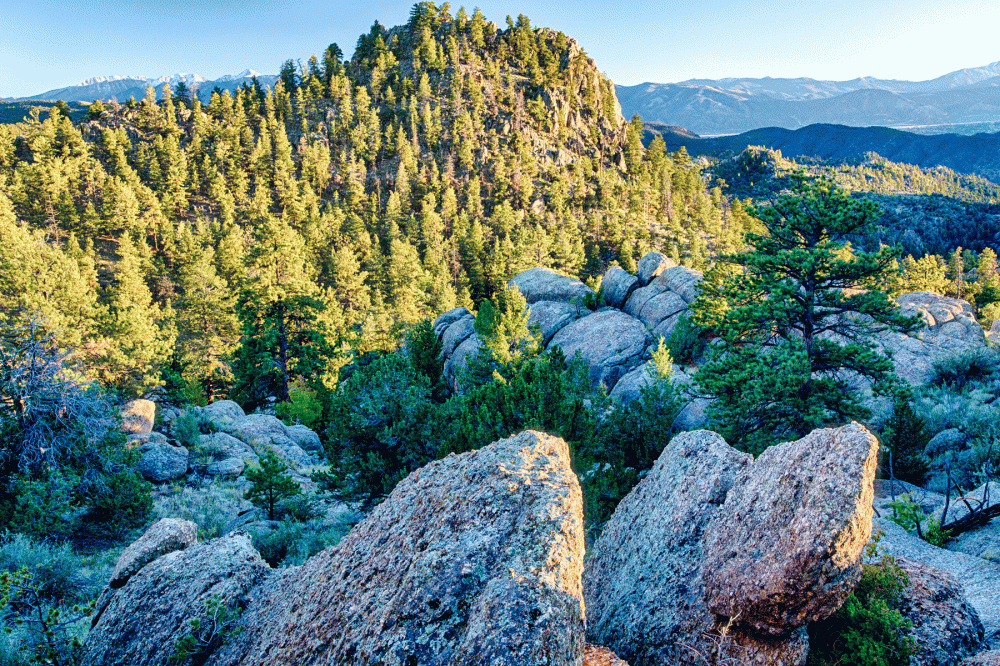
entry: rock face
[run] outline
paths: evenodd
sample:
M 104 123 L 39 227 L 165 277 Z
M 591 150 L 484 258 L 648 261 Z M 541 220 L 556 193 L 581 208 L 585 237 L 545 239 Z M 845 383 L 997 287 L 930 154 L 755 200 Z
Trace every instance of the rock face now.
M 629 666 L 628 663 L 622 660 L 612 651 L 604 647 L 587 644 L 585 647 L 582 666 Z
M 984 638 L 984 628 L 975 610 L 964 598 L 962 588 L 950 574 L 927 565 L 900 557 L 897 562 L 907 574 L 908 580 L 900 610 L 902 614 L 913 622 L 912 634 L 921 649 L 910 661 L 911 666 L 952 666 L 965 657 L 973 655 Z
M 121 410 L 122 422 L 122 429 L 127 433 L 150 433 L 154 424 L 156 407 L 155 403 L 149 400 L 139 399 L 128 402 Z
M 187 449 L 181 446 L 172 446 L 168 444 L 150 441 L 140 446 L 141 456 L 136 468 L 147 480 L 158 483 L 181 478 L 187 473 L 189 462 L 189 453 Z
M 561 301 L 568 302 L 575 298 L 582 298 L 595 292 L 582 282 L 574 278 L 559 274 L 548 268 L 534 268 L 522 272 L 512 278 L 511 283 L 517 287 L 529 305 L 538 301 Z
M 964 659 L 959 666 L 1000 666 L 1000 650 L 989 650 L 991 651 L 982 652 L 971 657 Z
M 228 423 L 232 423 L 237 421 L 243 419 L 246 415 L 240 405 L 231 400 L 220 400 L 201 408 L 200 415 L 214 424 L 221 427 Z
M 925 564 L 948 573 L 961 585 L 968 603 L 975 609 L 984 628 L 986 639 L 994 649 L 1000 646 L 1000 565 L 990 561 L 966 554 L 935 547 L 908 533 L 901 527 L 885 519 L 876 519 L 876 526 L 884 532 L 880 545 L 897 559 L 904 558 Z
M 937 359 L 951 354 L 964 352 L 986 344 L 986 336 L 976 320 L 972 306 L 965 301 L 947 297 L 931 292 L 915 292 L 897 297 L 901 313 L 912 316 L 919 316 L 927 326 L 912 337 L 897 333 L 882 333 L 877 338 L 878 343 L 892 352 L 896 374 L 915 385 L 925 384 L 931 378 L 933 362 Z
M 262 414 L 251 414 L 233 423 L 229 430 L 231 434 L 258 450 L 264 447 L 270 448 L 278 457 L 299 466 L 315 464 L 319 461 L 318 451 L 308 452 L 301 447 L 296 439 L 303 441 L 303 433 L 296 433 L 274 416 Z
M 736 663 L 765 666 L 803 666 L 808 652 L 807 623 L 837 610 L 859 577 L 861 554 L 871 532 L 873 485 L 877 441 L 857 423 L 832 430 L 819 430 L 799 441 L 770 448 L 757 462 L 729 447 L 719 435 L 706 431 L 685 432 L 672 440 L 645 479 L 621 503 L 594 546 L 583 575 L 590 642 L 608 646 L 634 666 L 701 664 L 723 644 L 722 655 Z
M 85 666 L 132 666 L 136 664 L 167 664 L 178 640 L 190 631 L 189 619 L 206 617 L 206 600 L 217 594 L 225 605 L 235 607 L 243 598 L 249 589 L 260 584 L 272 571 L 252 547 L 249 535 L 239 532 L 227 536 L 163 555 L 142 568 L 113 596 L 96 621 L 83 646 L 81 663 Z
M 860 579 L 863 551 L 871 535 L 873 486 L 877 463 L 878 441 L 857 423 L 840 428 L 818 430 L 797 441 L 772 446 L 737 477 L 722 509 L 706 530 L 704 578 L 706 604 L 711 611 L 723 617 L 739 616 L 738 623 L 764 635 L 778 636 L 836 612 Z
M 605 274 L 602 280 L 601 287 L 604 291 L 603 298 L 606 305 L 619 309 L 631 293 L 639 284 L 638 278 L 632 275 L 618 266 L 612 266 Z
M 960 451 L 966 448 L 966 444 L 968 439 L 967 435 L 957 428 L 949 428 L 938 433 L 929 441 L 925 448 L 924 453 L 930 457 L 936 457 L 947 451 Z
M 662 274 L 666 269 L 671 268 L 675 265 L 673 261 L 662 254 L 658 252 L 650 252 L 643 256 L 639 261 L 637 265 L 637 277 L 640 288 L 648 285 L 650 281 Z
M 337 546 L 323 551 L 281 581 L 281 587 L 267 586 L 274 594 L 251 600 L 244 614 L 244 630 L 212 659 L 212 665 L 291 664 L 497 664 L 579 664 L 584 652 L 584 620 L 580 578 L 583 553 L 582 500 L 577 478 L 570 468 L 568 447 L 562 440 L 529 431 L 470 453 L 444 458 L 414 472 Z
M 530 308 L 528 325 L 538 324 L 542 337 L 542 345 L 548 345 L 554 335 L 565 326 L 586 314 L 590 314 L 589 310 L 579 305 L 564 302 L 550 301 L 540 301 L 533 304 Z
M 162 555 L 189 547 L 197 542 L 197 525 L 189 521 L 171 518 L 165 518 L 152 525 L 140 538 L 123 551 L 112 574 L 109 586 L 114 589 L 124 586 L 132 576 L 145 566 Z
M 703 602 L 702 569 L 702 541 L 705 529 L 723 503 L 737 475 L 751 464 L 751 457 L 730 448 L 720 436 L 707 430 L 680 434 L 669 443 L 647 476 L 619 505 L 593 548 L 584 572 L 584 591 L 588 619 L 587 632 L 589 642 L 608 646 L 634 666 L 698 663 L 691 648 L 711 651 L 710 641 L 704 636 L 715 632 L 715 620 Z
M 199 448 L 212 456 L 215 461 L 238 458 L 248 465 L 259 465 L 259 457 L 252 446 L 228 434 L 220 432 L 200 436 Z
M 593 384 L 604 383 L 610 390 L 620 378 L 639 364 L 651 341 L 649 334 L 641 323 L 619 311 L 609 309 L 594 313 L 573 322 L 554 335 L 548 347 L 560 347 L 568 359 L 573 357 L 578 350 L 590 366 L 590 379 Z

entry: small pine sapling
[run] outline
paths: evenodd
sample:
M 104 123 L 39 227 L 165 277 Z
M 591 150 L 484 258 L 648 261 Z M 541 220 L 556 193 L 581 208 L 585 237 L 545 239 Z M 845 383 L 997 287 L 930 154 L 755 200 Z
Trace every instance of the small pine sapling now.
M 260 460 L 260 466 L 249 469 L 246 473 L 247 479 L 254 485 L 245 493 L 244 498 L 252 502 L 255 506 L 267 510 L 269 520 L 275 520 L 275 507 L 281 500 L 301 494 L 301 490 L 298 484 L 284 473 L 289 469 L 272 452 L 268 452 Z

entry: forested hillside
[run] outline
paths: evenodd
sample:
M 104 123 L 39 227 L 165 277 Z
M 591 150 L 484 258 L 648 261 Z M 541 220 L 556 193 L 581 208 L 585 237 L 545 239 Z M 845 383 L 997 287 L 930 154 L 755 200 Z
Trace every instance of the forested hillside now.
M 0 315 L 9 322 L 39 312 L 60 344 L 72 346 L 87 373 L 126 392 L 139 393 L 162 381 L 212 399 L 229 392 L 251 405 L 268 395 L 287 396 L 288 379 L 329 386 L 351 354 L 394 347 L 402 326 L 493 294 L 516 272 L 538 264 L 586 278 L 599 277 L 612 262 L 634 271 L 636 258 L 654 248 L 696 268 L 741 238 L 748 219 L 739 203 L 730 205 L 718 188 L 710 189 L 684 151 L 667 155 L 661 141 L 643 150 L 641 125 L 623 120 L 612 86 L 576 42 L 559 31 L 534 28 L 523 15 L 498 28 L 477 10 L 471 16 L 426 2 L 416 5 L 408 25 L 387 29 L 376 22 L 347 62 L 334 44 L 300 70 L 288 61 L 274 90 L 244 86 L 234 94 L 214 95 L 208 105 L 180 96 L 90 107 L 88 120 L 74 124 L 54 107 L 47 115 L 0 127 L 0 285 L 5 296 Z

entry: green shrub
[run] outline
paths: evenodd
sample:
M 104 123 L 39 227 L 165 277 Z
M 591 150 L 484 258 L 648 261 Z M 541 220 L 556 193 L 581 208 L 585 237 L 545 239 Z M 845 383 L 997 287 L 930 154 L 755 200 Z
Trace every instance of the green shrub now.
M 199 540 L 205 540 L 222 535 L 226 527 L 238 517 L 241 511 L 249 509 L 251 506 L 243 497 L 242 481 L 215 481 L 198 486 L 190 486 L 186 485 L 174 488 L 162 488 L 153 502 L 157 518 L 179 518 L 191 521 L 198 525 Z
M 149 521 L 153 514 L 152 485 L 138 473 L 131 469 L 123 469 L 104 477 L 102 487 L 94 492 L 89 499 L 90 510 L 88 520 L 99 523 L 113 532 L 120 532 L 140 527 Z
M 2 532 L 0 536 L 0 571 L 15 572 L 27 568 L 42 598 L 50 601 L 63 599 L 71 603 L 84 602 L 99 592 L 101 583 L 87 574 L 84 558 L 74 553 L 70 545 L 66 543 L 57 544 L 47 541 L 39 540 L 22 533 Z
M 443 367 L 441 356 L 443 346 L 434 331 L 431 319 L 426 319 L 415 324 L 408 330 L 405 342 L 405 347 L 411 366 L 415 371 L 424 375 L 428 378 L 434 395 L 437 398 L 443 395 L 442 373 Z
M 275 415 L 288 425 L 300 424 L 313 429 L 321 419 L 323 411 L 322 405 L 316 391 L 297 384 L 290 389 L 288 402 L 282 402 L 275 405 Z
M 173 422 L 171 426 L 172 432 L 179 442 L 187 448 L 191 448 L 195 447 L 199 444 L 201 432 L 199 421 L 193 412 L 186 410 L 177 418 Z
M 839 610 L 827 619 L 808 626 L 810 649 L 806 666 L 906 666 L 917 649 L 915 640 L 908 634 L 913 624 L 898 612 L 903 591 L 908 583 L 907 575 L 889 554 L 878 555 L 877 546 L 879 535 L 867 547 L 867 555 L 860 582 Z
M 401 352 L 387 355 L 356 369 L 331 397 L 325 447 L 331 466 L 330 471 L 316 474 L 314 478 L 326 491 L 342 501 L 360 501 L 371 507 L 388 494 L 400 479 L 440 455 L 442 444 L 454 430 L 455 416 L 448 414 L 450 407 L 435 402 L 429 378 L 414 368 L 409 358 Z
M 934 362 L 932 368 L 932 376 L 930 384 L 937 386 L 948 386 L 960 391 L 973 386 L 981 384 L 995 377 L 1000 359 L 1000 351 L 986 347 L 978 347 L 969 351 L 945 357 Z
M 212 595 L 206 602 L 206 611 L 204 617 L 194 618 L 189 621 L 191 631 L 177 641 L 174 652 L 167 658 L 170 663 L 190 664 L 203 664 L 209 655 L 220 647 L 231 637 L 238 635 L 242 629 L 237 624 L 243 609 L 238 604 L 228 605 L 223 603 L 220 595 Z
M 674 361 L 681 364 L 689 364 L 705 350 L 707 343 L 702 336 L 702 328 L 690 321 L 689 315 L 685 313 L 680 315 L 676 325 L 667 339 L 666 344 Z
M 297 566 L 302 564 L 305 560 L 328 547 L 337 544 L 350 528 L 347 524 L 327 524 L 317 520 L 299 522 L 286 518 L 277 529 L 260 531 L 253 535 L 253 544 L 263 559 L 273 567 Z
M 61 540 L 69 536 L 77 526 L 77 517 L 72 506 L 75 490 L 79 483 L 79 477 L 64 469 L 52 470 L 49 475 L 34 479 L 22 473 L 13 482 L 14 500 L 8 507 L 4 519 L 10 529 L 41 539 L 50 539 Z

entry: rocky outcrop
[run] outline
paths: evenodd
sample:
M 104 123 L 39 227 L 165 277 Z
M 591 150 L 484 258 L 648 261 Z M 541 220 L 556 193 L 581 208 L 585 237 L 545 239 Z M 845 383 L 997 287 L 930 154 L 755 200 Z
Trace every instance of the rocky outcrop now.
M 639 281 L 637 277 L 632 275 L 618 266 L 613 266 L 604 274 L 601 285 L 604 304 L 616 308 L 621 308 L 633 290 L 639 286 Z
M 136 467 L 137 471 L 147 480 L 158 483 L 181 478 L 187 473 L 189 464 L 189 451 L 185 447 L 150 441 L 139 447 L 140 457 Z
M 210 455 L 214 461 L 225 460 L 235 458 L 242 460 L 247 465 L 259 465 L 259 457 L 253 447 L 245 442 L 223 432 L 216 432 L 199 437 L 199 448 L 202 453 Z
M 968 436 L 960 430 L 956 428 L 949 428 L 938 433 L 932 437 L 926 446 L 924 452 L 928 456 L 934 458 L 948 451 L 960 451 L 965 449 L 968 440 Z
M 257 586 L 273 572 L 252 547 L 249 534 L 238 532 L 230 535 L 163 555 L 140 569 L 110 600 L 98 617 L 83 646 L 81 662 L 82 666 L 133 666 L 137 664 L 166 664 L 179 639 L 191 631 L 190 619 L 207 617 L 206 602 L 216 594 L 225 606 L 235 607 L 241 604 L 249 590 Z
M 649 252 L 640 259 L 637 265 L 637 277 L 639 286 L 643 287 L 649 284 L 652 280 L 660 275 L 669 268 L 674 267 L 674 262 L 664 255 L 658 252 Z
M 817 430 L 799 440 L 770 447 L 750 466 L 739 474 L 720 511 L 705 532 L 704 584 L 707 607 L 721 617 L 738 617 L 738 623 L 764 635 L 781 636 L 807 624 L 829 616 L 841 606 L 860 578 L 863 552 L 871 535 L 873 487 L 877 464 L 878 440 L 858 423 L 839 428 Z
M 129 402 L 122 408 L 120 413 L 122 418 L 122 430 L 127 433 L 151 433 L 154 424 L 156 409 L 156 404 L 150 400 L 138 399 Z
M 984 629 L 985 638 L 993 648 L 1000 647 L 1000 565 L 971 555 L 935 547 L 907 532 L 901 527 L 885 519 L 875 519 L 876 527 L 884 533 L 879 545 L 896 558 L 904 558 L 925 564 L 948 573 L 954 577 L 964 591 L 965 598 L 977 613 Z
M 913 622 L 911 633 L 921 650 L 910 659 L 911 666 L 954 666 L 963 658 L 974 654 L 984 638 L 984 629 L 976 611 L 964 598 L 962 588 L 953 576 L 939 569 L 905 558 L 898 558 L 897 563 L 907 574 L 908 582 L 903 593 L 900 613 Z
M 946 356 L 971 350 L 986 344 L 986 336 L 976 319 L 971 305 L 965 301 L 947 297 L 931 292 L 916 292 L 902 295 L 897 298 L 902 314 L 919 317 L 926 326 L 912 336 L 891 332 L 883 332 L 876 337 L 877 342 L 886 350 L 892 352 L 896 374 L 915 385 L 923 385 L 931 379 L 934 361 Z
M 250 414 L 229 426 L 229 433 L 259 451 L 270 449 L 280 458 L 296 466 L 306 466 L 318 463 L 320 457 L 316 449 L 309 453 L 301 447 L 296 439 L 302 440 L 302 435 L 295 432 L 274 416 L 262 414 Z
M 537 324 L 542 336 L 542 345 L 546 346 L 550 343 L 553 336 L 560 330 L 572 322 L 587 314 L 591 314 L 589 310 L 578 304 L 554 301 L 540 301 L 531 305 L 528 320 L 529 326 Z
M 677 364 L 672 365 L 671 383 L 678 389 L 683 406 L 674 421 L 673 427 L 679 431 L 694 430 L 704 427 L 707 421 L 706 410 L 711 401 L 706 398 L 700 397 L 691 377 Z M 653 361 L 650 360 L 638 366 L 621 378 L 609 393 L 610 398 L 620 403 L 627 403 L 640 397 L 642 389 L 651 382 L 654 375 Z
M 1000 650 L 989 650 L 965 659 L 960 663 L 960 666 L 1000 666 Z
M 165 518 L 152 525 L 140 538 L 123 551 L 111 576 L 109 587 L 115 589 L 124 586 L 132 576 L 145 566 L 162 555 L 189 547 L 197 542 L 197 525 L 189 521 L 172 518 Z
M 639 274 L 635 277 L 619 267 L 611 267 L 603 278 L 604 307 L 595 312 L 584 306 L 585 297 L 594 292 L 578 280 L 541 268 L 524 271 L 513 278 L 510 283 L 521 291 L 528 305 L 529 326 L 538 326 L 545 349 L 559 345 L 569 358 L 579 349 L 590 365 L 590 377 L 595 386 L 603 382 L 610 391 L 619 379 L 648 358 L 657 337 L 668 337 L 695 294 L 701 274 L 690 269 L 674 266 L 672 261 L 656 252 L 647 254 L 639 263 Z M 442 344 L 443 373 L 445 380 L 453 390 L 459 390 L 457 378 L 482 345 L 474 330 L 474 316 L 462 307 L 440 315 L 432 325 Z
M 215 476 L 223 478 L 237 478 L 242 475 L 248 464 L 243 459 L 233 457 L 211 462 L 206 465 L 204 472 L 210 476 Z
M 246 415 L 240 405 L 231 400 L 219 400 L 201 408 L 196 414 L 202 418 L 210 422 L 217 428 L 222 428 L 228 425 L 245 418 Z
M 251 599 L 244 614 L 243 631 L 209 662 L 216 665 L 297 664 L 497 664 L 579 664 L 584 652 L 584 620 L 580 581 L 583 552 L 582 501 L 578 481 L 570 468 L 568 447 L 562 440 L 531 431 L 469 453 L 449 456 L 413 473 L 338 545 L 308 560 L 305 565 Z
M 620 378 L 640 363 L 652 339 L 641 323 L 617 310 L 609 309 L 599 311 L 572 322 L 553 336 L 547 348 L 559 347 L 567 358 L 572 358 L 578 351 L 588 364 L 590 380 L 594 385 L 603 384 L 611 390 Z
M 703 602 L 702 569 L 702 540 L 705 529 L 722 505 L 737 475 L 749 465 L 752 458 L 729 447 L 720 436 L 707 430 L 679 434 L 667 446 L 645 479 L 621 502 L 592 549 L 584 573 L 588 641 L 609 647 L 634 666 L 697 663 L 693 649 L 707 654 L 713 651 L 710 636 L 716 633 L 715 619 Z
M 538 301 L 561 301 L 568 302 L 574 299 L 582 299 L 586 296 L 593 294 L 593 290 L 577 279 L 562 275 L 548 268 L 533 268 L 520 273 L 511 279 L 511 284 L 517 287 L 529 305 Z
M 669 664 L 705 664 L 705 655 L 720 654 L 744 664 L 802 666 L 809 650 L 806 623 L 832 615 L 851 591 L 860 574 L 861 555 L 871 531 L 873 484 L 877 446 L 875 438 L 858 424 L 817 431 L 799 441 L 772 447 L 757 461 L 729 447 L 719 435 L 706 431 L 685 432 L 672 440 L 645 479 L 621 503 L 594 546 L 583 577 L 588 616 L 588 641 L 608 646 L 634 666 Z

